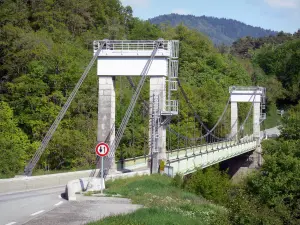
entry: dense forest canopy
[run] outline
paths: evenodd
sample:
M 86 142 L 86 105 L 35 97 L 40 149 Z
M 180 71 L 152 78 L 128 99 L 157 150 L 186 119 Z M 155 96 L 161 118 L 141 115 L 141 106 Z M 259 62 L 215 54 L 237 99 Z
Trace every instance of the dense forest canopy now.
M 300 46 L 300 30 L 292 34 L 285 34 L 281 32 L 277 35 L 272 37 L 257 38 L 257 39 L 249 37 L 243 38 L 233 43 L 230 52 L 242 60 L 246 65 L 250 63 L 253 83 L 259 83 L 265 86 L 270 90 L 268 96 L 271 100 L 275 97 L 277 100 L 278 106 L 284 108 L 291 104 L 296 105 L 300 97 L 300 70 L 299 66 L 300 54 L 299 50 Z
M 191 29 L 195 29 L 202 33 L 206 34 L 212 40 L 215 45 L 219 45 L 223 44 L 226 45 L 230 45 L 234 42 L 240 38 L 247 37 L 247 36 L 255 38 L 263 37 L 268 36 L 272 36 L 277 34 L 277 32 L 269 30 L 264 29 L 259 27 L 254 27 L 235 20 L 223 18 L 210 17 L 206 16 L 182 15 L 171 13 L 173 14 L 162 15 L 149 19 L 150 22 L 157 25 L 162 24 L 168 24 L 175 27 L 181 24 L 183 24 Z
M 280 32 L 276 35 L 272 36 L 255 38 L 250 36 L 248 36 L 241 38 L 234 42 L 231 49 L 231 53 L 239 57 L 246 58 L 251 58 L 253 51 L 261 48 L 265 45 L 269 45 L 276 46 L 292 40 L 296 40 L 300 38 L 300 28 L 298 31 L 293 34 L 286 33 L 282 32 Z

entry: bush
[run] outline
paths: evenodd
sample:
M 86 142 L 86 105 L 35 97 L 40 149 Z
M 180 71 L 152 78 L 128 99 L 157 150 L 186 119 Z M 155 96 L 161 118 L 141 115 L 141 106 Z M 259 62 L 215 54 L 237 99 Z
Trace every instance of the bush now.
M 185 188 L 190 191 L 202 196 L 207 199 L 215 201 L 217 203 L 226 203 L 228 200 L 228 193 L 230 186 L 230 181 L 228 175 L 224 172 L 219 171 L 218 167 L 210 167 L 206 169 L 199 169 L 194 173 L 192 175 L 190 179 L 188 179 L 185 185 Z
M 179 173 L 177 173 L 172 180 L 172 185 L 176 187 L 181 188 L 183 187 L 183 175 Z

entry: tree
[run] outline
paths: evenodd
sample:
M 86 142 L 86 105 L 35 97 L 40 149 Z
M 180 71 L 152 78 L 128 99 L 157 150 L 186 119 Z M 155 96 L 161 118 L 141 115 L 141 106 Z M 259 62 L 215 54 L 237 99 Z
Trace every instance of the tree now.
M 285 140 L 300 140 L 300 101 L 297 106 L 293 107 L 284 115 L 283 120 L 283 124 L 281 130 L 281 137 Z
M 275 210 L 286 224 L 299 224 L 300 220 L 300 182 L 299 184 L 300 176 L 299 172 L 300 166 L 300 148 L 299 150 L 300 142 L 299 132 L 300 118 L 300 103 L 289 111 L 283 121 L 282 134 L 278 140 L 268 140 L 263 142 L 263 152 L 265 161 L 259 173 L 257 173 L 249 178 L 247 188 L 250 193 L 257 196 L 262 204 L 266 204 L 271 208 Z
M 23 169 L 27 159 L 28 159 L 28 154 L 31 149 L 31 145 L 26 135 L 22 131 L 22 130 L 17 127 L 17 123 L 13 116 L 13 111 L 6 102 L 1 101 L 0 104 L 0 146 L 1 146 L 0 150 L 1 154 L 0 161 L 0 178 L 5 178 L 12 177 Z

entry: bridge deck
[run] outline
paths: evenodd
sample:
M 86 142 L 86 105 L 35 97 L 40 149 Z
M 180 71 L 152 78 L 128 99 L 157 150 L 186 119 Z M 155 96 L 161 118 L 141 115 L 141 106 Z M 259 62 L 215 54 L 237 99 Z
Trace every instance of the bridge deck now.
M 171 176 L 173 176 L 177 173 L 188 174 L 194 172 L 198 168 L 204 168 L 226 160 L 245 153 L 255 150 L 257 143 L 255 140 L 246 140 L 243 142 L 227 141 L 210 144 L 206 145 L 190 147 L 185 149 L 180 149 L 167 152 L 167 160 L 165 172 Z M 148 164 L 149 156 L 143 156 L 130 159 L 126 159 L 123 164 L 124 168 L 122 169 L 134 170 L 138 169 L 147 168 Z M 120 163 L 118 163 L 118 168 L 121 169 Z

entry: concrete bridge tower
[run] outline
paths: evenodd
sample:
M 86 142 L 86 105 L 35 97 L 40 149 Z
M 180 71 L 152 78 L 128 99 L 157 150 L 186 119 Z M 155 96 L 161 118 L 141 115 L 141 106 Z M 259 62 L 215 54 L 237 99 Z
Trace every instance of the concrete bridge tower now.
M 256 142 L 256 149 L 249 158 L 251 158 L 251 163 L 249 168 L 256 168 L 260 167 L 262 163 L 261 150 L 261 146 L 260 144 L 261 140 L 261 136 L 260 123 L 266 119 L 266 114 L 262 112 L 265 108 L 266 90 L 264 87 L 247 87 L 231 86 L 229 90 L 231 97 L 231 137 L 235 137 L 238 142 L 239 137 L 238 136 L 239 131 L 238 120 L 238 102 L 247 102 L 253 104 L 253 137 Z M 236 163 L 241 165 L 237 167 L 242 168 L 243 160 L 238 161 L 237 159 Z
M 139 40 L 134 41 L 116 40 L 101 40 L 99 41 L 94 41 L 94 55 L 101 45 L 104 45 L 98 56 L 97 63 L 97 73 L 99 80 L 98 122 L 97 141 L 100 142 L 105 141 L 112 145 L 115 139 L 115 108 L 116 104 L 115 97 L 115 89 L 114 76 L 142 76 L 142 72 L 156 46 L 157 41 Z M 166 127 L 162 124 L 171 116 L 178 113 L 178 105 L 177 100 L 171 100 L 171 91 L 176 90 L 177 85 L 178 65 L 177 61 L 179 49 L 179 42 L 174 40 L 164 40 L 160 39 L 160 45 L 151 64 L 150 68 L 147 74 L 150 79 L 150 109 L 149 132 L 150 154 L 152 157 L 152 172 L 158 172 L 158 160 L 166 160 Z M 114 164 L 111 169 L 117 169 Z M 113 156 L 112 162 L 115 161 Z

